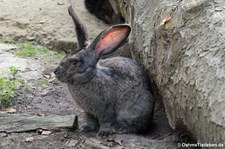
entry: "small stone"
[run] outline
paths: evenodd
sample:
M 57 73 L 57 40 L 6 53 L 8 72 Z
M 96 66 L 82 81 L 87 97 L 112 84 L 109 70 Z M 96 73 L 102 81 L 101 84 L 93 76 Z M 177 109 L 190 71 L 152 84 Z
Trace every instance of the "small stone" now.
M 0 137 L 7 137 L 9 135 L 6 133 L 0 133 Z
M 35 39 L 35 37 L 33 36 L 27 36 L 27 40 L 30 41 L 34 41 Z
M 37 129 L 37 131 L 40 135 L 41 133 L 42 135 L 43 129 Z
M 64 3 L 62 2 L 57 2 L 58 5 L 64 5 Z
M 215 11 L 218 12 L 223 11 L 223 9 L 221 8 L 216 8 Z
M 39 22 L 39 24 L 43 24 L 47 21 L 43 20 L 42 20 Z
M 50 75 L 51 77 L 55 77 L 55 73 L 53 72 L 51 72 Z
M 24 140 L 27 142 L 31 142 L 35 139 L 33 137 L 29 137 Z
M 65 139 L 70 139 L 71 137 L 67 132 L 64 136 Z

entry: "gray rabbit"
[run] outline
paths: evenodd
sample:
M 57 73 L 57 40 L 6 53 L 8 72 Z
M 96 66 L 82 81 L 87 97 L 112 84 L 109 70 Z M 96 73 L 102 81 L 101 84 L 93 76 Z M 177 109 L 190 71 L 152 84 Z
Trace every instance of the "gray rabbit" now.
M 79 128 L 85 132 L 93 131 L 100 127 L 97 136 L 103 138 L 108 137 L 110 133 L 143 133 L 148 129 L 150 121 L 152 117 L 154 100 L 149 90 L 147 77 L 142 69 L 135 61 L 128 58 L 120 57 L 107 58 L 103 60 L 102 57 L 113 52 L 118 49 L 128 36 L 131 30 L 130 26 L 125 24 L 117 25 L 112 26 L 100 33 L 98 37 L 90 44 L 87 39 L 87 33 L 83 25 L 71 6 L 69 6 L 68 11 L 74 22 L 79 45 L 79 49 L 71 53 L 64 58 L 55 70 L 56 77 L 61 81 L 68 84 L 68 88 L 73 98 L 76 102 L 85 112 L 86 118 L 86 123 Z

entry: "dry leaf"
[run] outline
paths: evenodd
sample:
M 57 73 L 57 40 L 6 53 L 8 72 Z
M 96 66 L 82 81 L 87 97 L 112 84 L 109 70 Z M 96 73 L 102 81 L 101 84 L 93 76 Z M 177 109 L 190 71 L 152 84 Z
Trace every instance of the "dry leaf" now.
M 88 146 L 90 146 L 94 148 L 103 149 L 110 149 L 110 147 L 103 145 L 101 141 L 94 138 L 90 138 L 86 140 L 85 140 L 84 144 Z
M 112 149 L 124 149 L 124 147 L 119 145 L 120 144 L 114 144 L 112 147 Z
M 77 140 L 70 140 L 68 144 L 65 146 L 70 147 L 76 147 L 76 145 L 80 142 Z
M 16 111 L 16 109 L 14 108 L 8 108 L 3 110 L 6 111 L 8 113 L 15 113 Z
M 41 135 L 42 134 L 43 135 L 47 135 L 51 134 L 51 131 L 46 131 L 48 130 L 44 131 L 46 130 L 42 131 Z
M 164 17 L 160 24 L 160 26 L 163 25 L 169 21 L 171 20 L 169 19 L 173 18 L 169 15 L 168 15 Z
M 111 143 L 110 144 L 109 146 L 113 149 L 124 149 L 124 147 L 122 145 L 122 140 L 118 140 L 118 142 L 114 139 L 109 139 L 106 141 Z
M 46 89 L 46 90 L 43 91 L 39 94 L 42 96 L 46 96 L 49 92 L 50 91 Z

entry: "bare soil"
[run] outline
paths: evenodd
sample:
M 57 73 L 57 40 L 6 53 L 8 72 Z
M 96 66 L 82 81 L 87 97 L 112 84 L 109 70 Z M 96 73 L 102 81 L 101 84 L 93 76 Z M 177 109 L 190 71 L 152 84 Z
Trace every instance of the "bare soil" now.
M 13 133 L 9 134 L 5 133 L 0 133 L 0 149 L 57 149 L 63 148 L 68 149 L 72 148 L 109 149 L 107 148 L 120 149 L 125 148 L 129 149 L 150 148 L 163 149 L 167 148 L 172 149 L 178 148 L 176 143 L 180 141 L 177 133 L 173 132 L 170 128 L 163 109 L 162 103 L 158 102 L 153 122 L 151 131 L 145 135 L 135 135 L 131 134 L 127 135 L 111 135 L 107 140 L 96 139 L 96 132 L 90 133 L 82 133 L 78 130 L 64 129 L 59 129 L 51 130 L 50 134 L 43 135 L 36 131 L 20 133 Z M 41 116 L 52 115 L 78 115 L 79 120 L 79 124 L 83 122 L 83 117 L 82 110 L 73 102 L 65 84 L 60 83 L 58 80 L 54 79 L 52 72 L 60 60 L 49 63 L 38 57 L 26 58 L 17 58 L 14 53 L 20 48 L 10 48 L 6 50 L 5 45 L 0 45 L 0 65 L 2 70 L 12 64 L 23 68 L 20 74 L 26 81 L 26 84 L 31 86 L 30 92 L 25 92 L 23 87 L 19 90 L 14 102 L 13 109 L 16 109 L 15 113 L 22 113 Z M 41 43 L 48 43 L 54 40 L 59 40 L 63 39 L 73 40 L 75 36 L 72 23 L 66 11 L 69 4 L 69 2 L 65 0 L 41 0 L 37 1 L 31 0 L 26 0 L 22 1 L 18 0 L 0 0 L 0 34 L 4 41 L 31 40 L 37 41 Z M 86 11 L 83 4 L 83 1 L 74 1 L 73 5 L 87 23 L 88 29 L 92 39 L 103 29 L 108 27 L 95 18 Z M 37 84 L 42 79 L 47 79 L 47 83 Z
M 0 0 L 0 37 L 5 41 L 19 41 L 17 40 L 35 41 L 43 45 L 47 45 L 54 46 L 63 42 L 64 44 L 72 42 L 76 42 L 76 37 L 72 20 L 68 14 L 67 7 L 72 4 L 75 10 L 82 19 L 86 26 L 91 40 L 97 36 L 103 29 L 107 28 L 107 25 L 102 22 L 89 13 L 85 8 L 83 0 L 68 2 L 71 0 L 41 0 L 37 1 L 33 0 L 23 0 L 25 1 L 17 0 Z M 57 46 L 53 48 L 58 48 Z

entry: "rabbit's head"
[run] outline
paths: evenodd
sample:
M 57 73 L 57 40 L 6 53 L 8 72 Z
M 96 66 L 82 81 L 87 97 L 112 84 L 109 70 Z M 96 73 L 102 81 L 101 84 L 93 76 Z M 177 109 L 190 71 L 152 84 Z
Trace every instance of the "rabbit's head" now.
M 96 65 L 99 59 L 103 56 L 111 53 L 118 49 L 124 41 L 125 41 L 129 34 L 131 29 L 129 25 L 122 24 L 120 25 L 115 25 L 111 27 L 110 27 L 99 34 L 95 40 L 90 44 L 88 44 L 87 35 L 86 31 L 83 25 L 71 6 L 68 9 L 69 13 L 73 20 L 75 25 L 78 40 L 79 48 L 73 52 L 72 52 L 65 57 L 58 66 L 55 70 L 56 77 L 62 82 L 69 83 L 78 83 L 80 84 L 85 83 L 91 80 L 95 75 L 97 70 Z

